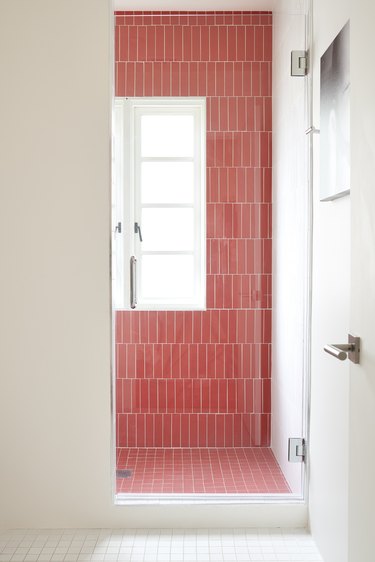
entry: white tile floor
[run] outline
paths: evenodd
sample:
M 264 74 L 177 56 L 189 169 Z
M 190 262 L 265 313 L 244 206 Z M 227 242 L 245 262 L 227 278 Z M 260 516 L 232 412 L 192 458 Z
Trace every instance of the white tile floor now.
M 91 561 L 104 562 L 116 561 L 147 562 L 228 561 L 246 561 L 323 562 L 311 537 L 307 531 L 298 529 L 240 529 L 221 529 L 177 530 L 163 529 L 113 530 L 109 529 L 101 530 L 21 530 L 0 532 L 0 562 L 42 561 L 49 562 L 57 561 L 62 562 Z

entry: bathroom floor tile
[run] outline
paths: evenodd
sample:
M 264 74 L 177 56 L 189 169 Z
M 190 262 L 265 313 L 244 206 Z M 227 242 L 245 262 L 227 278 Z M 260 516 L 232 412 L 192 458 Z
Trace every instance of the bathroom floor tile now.
M 111 529 L 19 530 L 0 532 L 0 562 L 25 561 L 96 561 L 101 562 L 120 561 L 129 562 L 142 561 L 159 562 L 198 561 L 252 561 L 323 562 L 309 532 L 303 529 L 289 529 L 275 528 L 271 529 L 240 528 L 236 529 Z M 54 539 L 53 546 L 49 539 L 50 535 Z M 46 548 L 50 549 L 47 554 Z

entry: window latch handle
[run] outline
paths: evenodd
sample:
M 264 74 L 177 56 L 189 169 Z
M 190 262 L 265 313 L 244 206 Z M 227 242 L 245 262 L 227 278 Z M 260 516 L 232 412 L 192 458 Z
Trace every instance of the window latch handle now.
M 135 222 L 134 226 L 134 230 L 135 234 L 139 234 L 140 242 L 143 242 L 142 234 L 140 224 L 137 222 Z

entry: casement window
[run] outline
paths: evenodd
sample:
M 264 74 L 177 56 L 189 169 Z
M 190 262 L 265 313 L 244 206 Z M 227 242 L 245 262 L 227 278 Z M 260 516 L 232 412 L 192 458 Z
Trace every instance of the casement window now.
M 201 98 L 117 98 L 115 102 L 114 177 L 113 219 L 115 229 L 113 260 L 115 308 L 160 309 L 205 309 L 205 249 L 206 245 L 205 222 L 205 182 L 206 170 L 205 153 L 206 143 L 205 120 L 205 100 Z

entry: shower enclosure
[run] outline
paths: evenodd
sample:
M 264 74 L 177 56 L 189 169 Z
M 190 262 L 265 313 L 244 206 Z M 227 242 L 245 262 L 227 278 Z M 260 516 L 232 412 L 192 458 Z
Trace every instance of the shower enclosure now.
M 306 80 L 289 77 L 289 44 L 283 32 L 291 26 L 293 37 L 305 48 L 305 15 L 259 12 L 117 12 L 115 16 L 116 100 L 114 131 L 113 267 L 116 460 L 116 494 L 119 499 L 176 495 L 193 497 L 303 495 L 303 465 L 289 467 L 287 462 L 288 437 L 304 437 L 305 353 L 286 368 L 283 347 L 297 330 L 302 343 L 306 334 L 307 300 L 306 249 L 307 245 L 308 193 L 305 146 L 306 111 L 305 104 Z M 172 119 L 188 116 L 189 100 L 203 100 L 204 142 L 188 148 L 189 130 L 183 119 L 174 127 Z M 203 297 L 194 301 L 198 285 L 188 285 L 195 251 L 201 245 Z M 282 303 L 286 282 L 289 291 L 295 284 L 302 303 L 288 305 L 295 323 L 291 325 Z M 289 151 L 285 153 L 285 114 L 294 120 L 289 133 Z M 197 192 L 196 158 L 204 165 L 204 177 Z M 301 158 L 299 170 L 292 177 L 282 168 Z M 192 301 L 178 299 L 185 283 L 193 296 Z M 163 301 L 163 286 L 177 295 L 173 301 Z M 292 260 L 284 243 L 295 237 Z M 277 219 L 275 243 L 272 232 L 272 217 Z M 298 404 L 290 405 L 289 388 Z M 199 125 L 192 121 L 192 140 Z M 150 298 L 160 285 L 161 297 Z M 153 118 L 158 127 L 148 134 Z M 273 307 L 273 292 L 278 296 L 277 308 Z M 136 305 L 134 291 L 143 297 Z M 137 262 L 137 275 L 129 264 Z M 124 107 L 130 103 L 133 108 L 128 114 Z M 284 70 L 274 70 L 275 60 Z M 187 104 L 172 106 L 179 99 Z M 290 210 L 283 208 L 290 199 Z M 204 205 L 199 211 L 197 199 Z

